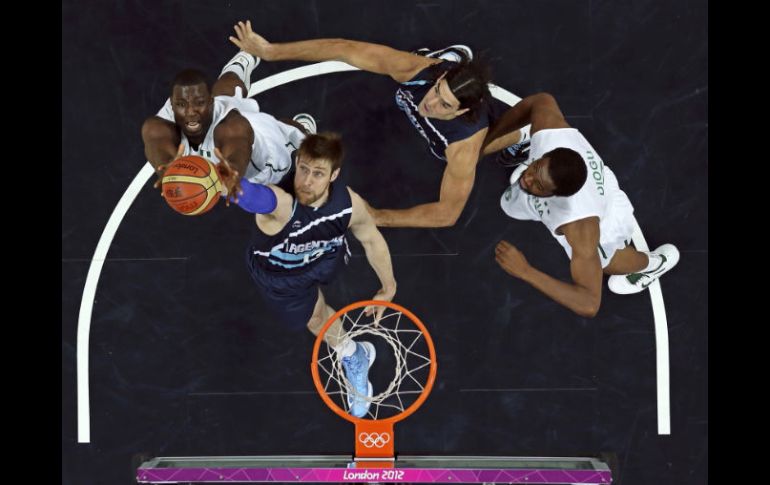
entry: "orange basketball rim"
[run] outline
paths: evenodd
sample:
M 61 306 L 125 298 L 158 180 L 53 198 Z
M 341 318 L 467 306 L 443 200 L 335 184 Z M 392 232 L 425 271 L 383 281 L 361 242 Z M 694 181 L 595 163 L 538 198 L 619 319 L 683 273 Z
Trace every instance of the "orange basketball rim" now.
M 312 354 L 311 371 L 317 391 L 328 407 L 338 415 L 355 424 L 355 459 L 366 467 L 392 467 L 394 458 L 394 424 L 410 416 L 423 404 L 432 390 L 437 370 L 437 364 L 434 344 L 423 322 L 414 314 L 400 305 L 386 301 L 366 300 L 351 304 L 341 309 L 328 319 L 316 338 Z M 370 410 L 367 417 L 361 418 L 351 415 L 330 396 L 331 391 L 344 404 L 344 389 L 334 393 L 329 389 L 336 382 L 338 386 L 343 387 L 342 381 L 349 382 L 337 375 L 341 368 L 333 356 L 333 352 L 325 341 L 325 335 L 334 322 L 339 319 L 342 323 L 343 329 L 350 338 L 367 334 L 384 339 L 395 355 L 394 378 L 383 393 L 366 399 L 375 405 L 376 411 Z M 369 306 L 386 307 L 382 317 L 376 322 L 373 316 L 364 316 L 364 309 Z M 320 356 L 322 345 L 327 353 L 326 357 Z M 393 415 L 380 416 L 389 413 Z

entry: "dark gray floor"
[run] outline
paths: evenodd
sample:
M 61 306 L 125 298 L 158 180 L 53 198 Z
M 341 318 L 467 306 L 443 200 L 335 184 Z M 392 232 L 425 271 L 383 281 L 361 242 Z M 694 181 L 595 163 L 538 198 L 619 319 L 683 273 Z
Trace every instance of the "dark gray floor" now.
M 502 237 L 518 245 L 533 265 L 562 278 L 569 277 L 567 257 L 541 224 L 509 220 L 497 206 L 509 172 L 488 160 L 480 164 L 473 193 L 455 228 L 434 230 L 385 229 L 400 289 L 396 299 L 423 318 L 436 341 L 440 366 L 436 388 L 424 407 L 397 430 L 398 450 L 405 454 L 573 455 L 611 451 L 618 454 L 617 484 L 707 484 L 707 321 L 708 246 L 707 233 L 708 105 L 706 1 L 685 2 L 596 0 L 391 2 L 254 2 L 154 1 L 63 2 L 62 401 L 62 484 L 131 484 L 131 456 L 139 451 L 157 455 L 344 453 L 352 451 L 352 427 L 328 411 L 315 393 L 308 370 L 311 335 L 289 332 L 273 322 L 250 282 L 242 257 L 252 229 L 251 218 L 241 210 L 218 207 L 206 217 L 184 218 L 172 213 L 148 182 L 117 232 L 99 281 L 90 336 L 92 443 L 76 444 L 75 341 L 79 305 L 89 261 L 109 214 L 144 162 L 139 127 L 164 102 L 169 81 L 182 67 L 199 67 L 214 76 L 235 50 L 226 40 L 235 21 L 248 18 L 268 40 L 285 41 L 316 37 L 350 37 L 408 49 L 466 43 L 490 60 L 497 83 L 521 97 L 544 89 L 556 95 L 570 124 L 581 130 L 617 175 L 650 245 L 674 242 L 683 253 L 679 266 L 662 280 L 670 335 L 672 435 L 658 437 L 655 396 L 655 346 L 651 304 L 647 294 L 621 297 L 604 290 L 601 312 L 592 320 L 577 317 L 518 280 L 508 277 L 494 262 L 493 247 Z M 437 193 L 443 166 L 429 154 L 393 101 L 394 84 L 386 78 L 358 72 L 328 75 L 280 87 L 257 97 L 264 111 L 281 117 L 305 110 L 315 115 L 321 128 L 342 132 L 348 149 L 344 178 L 375 206 L 427 202 Z M 356 245 L 351 265 L 328 290 L 329 301 L 337 307 L 375 294 L 376 279 Z M 257 79 L 301 64 L 264 62 L 253 74 Z

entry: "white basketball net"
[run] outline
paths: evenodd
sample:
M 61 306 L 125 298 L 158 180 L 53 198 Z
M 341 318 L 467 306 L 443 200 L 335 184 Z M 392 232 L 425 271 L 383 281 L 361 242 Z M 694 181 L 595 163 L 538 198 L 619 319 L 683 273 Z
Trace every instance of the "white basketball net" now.
M 371 402 L 368 413 L 370 419 L 384 419 L 402 412 L 414 402 L 423 391 L 428 379 L 431 362 L 428 346 L 421 330 L 402 312 L 387 307 L 382 317 L 375 325 L 374 316 L 366 316 L 363 308 L 354 309 L 340 317 L 344 331 L 348 338 L 358 341 L 366 340 L 374 344 L 377 350 L 377 357 L 369 371 L 369 379 L 373 385 L 373 394 L 371 398 L 358 394 L 345 376 L 341 360 L 337 352 L 324 342 L 319 350 L 318 365 L 319 376 L 325 391 L 340 407 L 348 411 L 347 393 Z M 394 361 L 393 379 L 385 386 L 389 365 L 383 366 L 383 361 Z M 392 356 L 382 355 L 389 351 L 392 352 Z

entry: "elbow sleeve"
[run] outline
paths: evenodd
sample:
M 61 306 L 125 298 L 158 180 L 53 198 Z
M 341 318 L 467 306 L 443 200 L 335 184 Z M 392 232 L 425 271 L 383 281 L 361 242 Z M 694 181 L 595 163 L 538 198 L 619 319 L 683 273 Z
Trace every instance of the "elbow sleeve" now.
M 272 189 L 262 184 L 253 183 L 243 179 L 240 182 L 243 193 L 239 196 L 237 204 L 247 212 L 265 214 L 273 212 L 277 205 L 277 198 Z M 229 201 L 234 202 L 231 196 Z

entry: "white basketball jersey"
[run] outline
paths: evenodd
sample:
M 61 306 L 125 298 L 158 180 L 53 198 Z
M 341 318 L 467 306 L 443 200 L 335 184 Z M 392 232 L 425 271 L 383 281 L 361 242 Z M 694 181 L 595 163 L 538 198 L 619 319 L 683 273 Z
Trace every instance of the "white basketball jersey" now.
M 561 226 L 574 221 L 595 216 L 600 219 L 600 243 L 615 237 L 621 232 L 626 236 L 630 236 L 633 225 L 633 218 L 619 227 L 616 218 L 610 217 L 615 210 L 633 210 L 626 194 L 619 188 L 617 180 L 610 168 L 606 166 L 593 148 L 577 129 L 569 128 L 540 130 L 531 137 L 530 157 L 526 164 L 530 164 L 551 150 L 562 147 L 572 149 L 581 155 L 587 167 L 587 179 L 584 185 L 576 194 L 567 197 L 555 196 L 542 198 L 529 194 L 522 189 L 517 181 L 507 189 L 501 198 L 501 207 L 511 217 L 524 220 L 541 220 L 571 258 L 572 250 L 565 237 L 557 233 L 557 229 Z
M 305 135 L 295 127 L 282 123 L 270 115 L 259 111 L 259 105 L 255 99 L 240 97 L 241 91 L 237 86 L 235 96 L 215 96 L 212 122 L 198 150 L 193 150 L 186 136 L 182 132 L 182 142 L 185 147 L 184 155 L 199 155 L 218 165 L 219 160 L 214 153 L 214 129 L 232 110 L 236 110 L 250 122 L 254 134 L 251 156 L 244 177 L 251 182 L 265 184 L 274 184 L 279 182 L 292 166 L 291 154 L 299 145 Z M 156 116 L 174 123 L 174 117 L 169 98 Z

